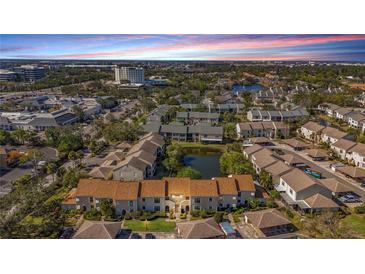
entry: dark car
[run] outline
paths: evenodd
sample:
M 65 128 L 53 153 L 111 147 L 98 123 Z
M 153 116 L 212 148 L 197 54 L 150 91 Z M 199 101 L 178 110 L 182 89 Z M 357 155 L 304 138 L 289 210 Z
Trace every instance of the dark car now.
M 74 229 L 72 228 L 65 228 L 60 237 L 60 239 L 70 239 L 72 236 L 74 232 Z
M 131 239 L 142 239 L 141 235 L 137 233 L 133 233 L 131 236 Z
M 151 233 L 147 233 L 145 236 L 145 239 L 156 239 L 156 236 Z

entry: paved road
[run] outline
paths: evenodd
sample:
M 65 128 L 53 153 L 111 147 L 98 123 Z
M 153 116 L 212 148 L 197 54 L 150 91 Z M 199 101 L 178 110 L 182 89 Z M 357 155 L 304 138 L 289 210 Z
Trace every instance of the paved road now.
M 295 154 L 302 159 L 304 163 L 308 165 L 312 169 L 320 172 L 324 178 L 334 178 L 343 184 L 347 186 L 350 190 L 361 196 L 361 200 L 365 200 L 365 192 L 363 188 L 357 183 L 351 179 L 347 178 L 343 175 L 335 172 L 331 170 L 329 166 L 331 162 L 329 161 L 317 162 L 319 161 L 313 161 L 310 157 L 306 155 L 304 151 L 295 151 L 290 147 L 284 144 L 281 144 L 274 142 L 277 148 L 281 149 L 284 152 L 290 154 Z

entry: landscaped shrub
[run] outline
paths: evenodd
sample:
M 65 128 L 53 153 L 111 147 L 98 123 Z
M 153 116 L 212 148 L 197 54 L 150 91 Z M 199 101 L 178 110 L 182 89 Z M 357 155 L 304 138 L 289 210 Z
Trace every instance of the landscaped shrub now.
M 294 214 L 288 209 L 286 207 L 285 212 L 288 218 L 292 219 L 293 217 L 294 219 Z
M 183 214 L 180 214 L 180 219 L 186 219 L 187 217 L 185 213 L 181 213 Z
M 126 213 L 124 217 L 125 220 L 131 220 L 132 218 L 131 214 L 130 213 Z
M 273 208 L 277 206 L 276 205 L 274 201 L 269 200 L 266 202 L 266 206 L 269 208 Z
M 217 224 L 218 223 L 219 223 L 223 221 L 224 212 L 217 212 L 214 214 L 214 218 Z
M 166 216 L 166 212 L 161 211 L 159 212 L 155 212 L 154 215 L 156 218 L 165 218 Z
M 200 213 L 200 217 L 203 218 L 207 218 L 208 216 L 207 212 L 205 210 L 201 210 Z
M 98 211 L 94 209 L 91 210 L 86 212 L 85 211 L 84 217 L 85 219 L 90 220 L 98 221 L 101 220 L 101 213 Z
M 169 216 L 170 219 L 175 219 L 175 215 L 173 211 L 170 211 Z
M 200 211 L 194 210 L 192 212 L 191 210 L 191 215 L 194 217 L 199 217 L 200 215 Z
M 365 204 L 363 204 L 363 205 L 355 207 L 354 212 L 358 214 L 365 214 Z

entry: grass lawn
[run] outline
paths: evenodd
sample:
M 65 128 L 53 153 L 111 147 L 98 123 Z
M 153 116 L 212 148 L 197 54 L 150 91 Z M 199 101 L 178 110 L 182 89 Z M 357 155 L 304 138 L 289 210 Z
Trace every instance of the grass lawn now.
M 30 225 L 30 224 L 34 225 L 38 225 L 42 224 L 43 220 L 43 218 L 41 217 L 33 217 L 32 215 L 28 215 L 19 223 L 22 225 Z
M 134 220 L 125 220 L 124 225 L 126 226 L 133 231 L 139 231 L 158 232 L 173 232 L 176 226 L 175 222 L 166 222 L 164 218 L 159 218 L 154 220 L 145 222 L 146 221 Z
M 355 232 L 359 233 L 361 236 L 365 237 L 365 215 L 355 214 L 350 214 L 352 215 L 348 215 L 342 222 L 342 226 L 343 225 L 346 227 L 352 228 Z
M 52 202 L 57 200 L 61 200 L 65 198 L 64 197 L 68 194 L 69 190 L 70 189 L 65 188 L 61 188 L 57 193 L 53 195 L 47 200 L 46 200 L 45 204 L 48 204 Z
M 197 142 L 187 142 L 177 141 L 173 141 L 173 143 L 177 143 L 178 144 L 183 148 L 203 148 L 210 149 L 208 148 L 219 150 L 223 152 L 225 152 L 224 151 L 226 147 L 224 144 L 204 144 Z

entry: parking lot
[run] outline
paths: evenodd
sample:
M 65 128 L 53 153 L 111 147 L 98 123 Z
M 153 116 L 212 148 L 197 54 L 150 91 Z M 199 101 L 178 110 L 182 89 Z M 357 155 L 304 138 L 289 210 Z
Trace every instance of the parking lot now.
M 117 238 L 118 239 L 177 239 L 178 237 L 179 236 L 175 233 L 159 232 L 133 232 L 132 230 L 128 229 L 122 229 L 119 234 Z

